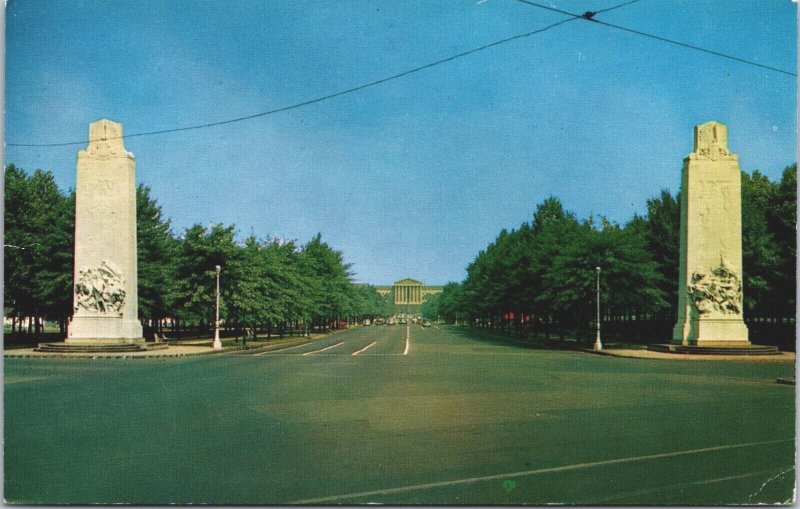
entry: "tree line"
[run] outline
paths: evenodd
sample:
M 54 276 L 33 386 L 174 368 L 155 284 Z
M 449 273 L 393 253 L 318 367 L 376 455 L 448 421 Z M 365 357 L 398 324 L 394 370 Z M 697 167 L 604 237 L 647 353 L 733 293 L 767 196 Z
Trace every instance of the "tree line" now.
M 293 240 L 247 238 L 238 242 L 234 225 L 217 224 L 205 227 L 196 223 L 177 236 L 147 186 L 139 185 L 137 191 L 138 304 L 139 317 L 150 333 L 163 331 L 167 324 L 172 330 L 192 327 L 205 331 L 213 327 L 216 293 L 216 266 L 220 265 L 220 318 L 236 335 L 244 328 L 282 335 L 288 330 L 323 329 L 360 318 L 386 314 L 387 303 L 372 286 L 352 284 L 350 265 L 344 261 L 342 253 L 324 242 L 319 233 L 302 246 Z M 49 171 L 37 170 L 30 175 L 10 163 L 5 169 L 5 316 L 12 318 L 12 331 L 18 332 L 24 317 L 28 332 L 39 336 L 45 320 L 57 322 L 63 335 L 72 312 L 75 194 L 61 192 Z
M 536 207 L 532 220 L 510 231 L 504 230 L 468 265 L 466 280 L 446 285 L 443 292 L 426 303 L 422 312 L 429 318 L 441 317 L 447 321 L 513 329 L 523 335 L 531 331 L 564 336 L 571 333 L 588 340 L 596 311 L 596 268 L 600 267 L 600 293 L 603 321 L 619 317 L 661 321 L 665 324 L 674 324 L 677 316 L 680 216 L 680 198 L 665 191 L 648 201 L 646 215 L 636 215 L 623 226 L 601 217 L 581 219 L 565 209 L 557 198 L 549 197 Z M 757 170 L 750 174 L 742 172 L 742 227 L 745 315 L 776 318 L 793 317 L 795 313 L 796 213 L 796 163 L 785 169 L 779 182 L 772 182 Z

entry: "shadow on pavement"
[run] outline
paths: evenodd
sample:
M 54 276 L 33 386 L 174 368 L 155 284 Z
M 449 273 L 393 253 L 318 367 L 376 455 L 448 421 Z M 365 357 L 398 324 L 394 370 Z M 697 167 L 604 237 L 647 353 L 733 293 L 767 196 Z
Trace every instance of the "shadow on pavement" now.
M 489 331 L 463 326 L 442 326 L 442 328 L 452 334 L 461 338 L 474 340 L 481 343 L 520 349 L 553 350 L 578 350 L 584 347 L 574 339 L 568 338 L 564 340 L 553 339 L 547 340 L 540 338 L 527 338 L 525 339 L 514 336 L 510 336 L 494 331 Z

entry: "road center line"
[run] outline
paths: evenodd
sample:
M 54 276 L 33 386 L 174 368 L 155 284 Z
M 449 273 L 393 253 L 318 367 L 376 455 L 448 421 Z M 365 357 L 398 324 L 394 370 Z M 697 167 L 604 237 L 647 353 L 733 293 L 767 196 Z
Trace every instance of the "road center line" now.
M 345 343 L 343 341 L 318 350 L 303 353 L 303 354 L 300 355 L 306 356 L 331 349 L 341 345 Z
M 500 474 L 405 486 L 355 493 L 343 494 L 289 502 L 295 504 L 313 505 L 322 504 L 348 499 L 360 498 L 379 495 L 386 495 L 421 490 L 487 481 L 529 476 L 541 474 L 584 469 L 617 464 L 631 463 L 641 461 L 681 456 L 748 447 L 789 442 L 793 442 L 794 438 L 781 440 L 766 441 L 717 446 L 679 451 L 583 463 Z
M 405 346 L 404 350 L 403 355 L 407 355 L 409 350 L 410 345 L 409 338 L 409 327 L 408 324 L 406 329 L 405 336 Z
M 378 342 L 376 341 L 375 341 L 370 344 L 352 353 L 351 355 L 355 356 L 373 346 Z

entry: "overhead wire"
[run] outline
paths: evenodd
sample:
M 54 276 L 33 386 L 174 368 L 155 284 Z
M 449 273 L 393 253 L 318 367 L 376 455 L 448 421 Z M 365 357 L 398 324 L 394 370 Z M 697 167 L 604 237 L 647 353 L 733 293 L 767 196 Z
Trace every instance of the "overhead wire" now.
M 595 18 L 597 14 L 620 8 L 641 1 L 632 0 L 604 9 L 577 14 L 528 0 L 516 0 L 522 3 L 561 14 L 569 17 L 536 30 L 502 39 L 468 50 L 383 78 L 366 83 L 344 90 L 285 106 L 249 115 L 213 122 L 159 130 L 128 134 L 108 139 L 126 139 L 195 130 L 236 123 L 296 109 L 329 100 L 404 77 L 487 49 L 541 33 L 571 21 L 582 19 L 635 34 L 752 65 L 796 77 L 795 73 L 714 51 L 606 22 Z M 18 147 L 61 147 L 87 144 L 90 140 L 85 139 L 80 141 L 51 143 L 23 143 L 7 142 L 5 146 Z
M 583 14 L 577 14 L 552 7 L 528 0 L 517 0 L 518 2 L 550 11 L 574 17 L 571 19 L 582 19 L 602 25 L 671 44 L 717 56 L 791 76 L 797 77 L 796 73 L 727 54 L 675 40 L 629 28 L 604 21 L 596 18 L 596 14 L 603 12 L 607 12 L 625 4 L 602 10 L 596 11 L 588 11 Z
M 535 35 L 576 19 L 572 18 L 564 19 L 541 28 L 525 33 L 505 38 L 422 65 L 393 75 L 337 92 L 321 96 L 308 100 L 282 107 L 249 115 L 214 122 L 160 130 L 128 134 L 107 139 L 125 139 L 201 129 L 235 123 L 291 110 L 318 103 L 391 81 L 497 46 Z M 7 142 L 6 146 L 21 147 L 56 147 L 88 144 L 89 139 L 78 141 L 54 143 L 21 143 Z

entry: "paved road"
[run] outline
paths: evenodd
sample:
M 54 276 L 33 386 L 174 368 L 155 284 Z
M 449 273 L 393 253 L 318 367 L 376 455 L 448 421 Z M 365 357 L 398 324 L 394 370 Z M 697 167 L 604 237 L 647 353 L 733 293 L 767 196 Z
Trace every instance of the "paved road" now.
M 239 355 L 253 356 L 279 356 L 300 355 L 304 356 L 319 355 L 407 355 L 409 346 L 410 325 L 394 325 L 388 326 L 362 327 L 332 334 L 322 340 L 308 341 L 303 341 L 298 344 L 262 347 L 254 351 L 243 352 Z M 423 329 L 415 326 L 415 329 Z
M 622 359 L 571 352 L 534 350 L 477 338 L 462 329 L 408 327 L 398 325 L 354 329 L 289 350 L 273 347 L 238 356 L 228 354 L 179 359 L 5 359 L 5 499 L 31 503 L 317 503 L 415 503 L 512 504 L 545 502 L 701 504 L 785 501 L 791 497 L 794 480 L 794 387 L 773 383 L 777 377 L 795 375 L 792 363 L 705 362 Z

